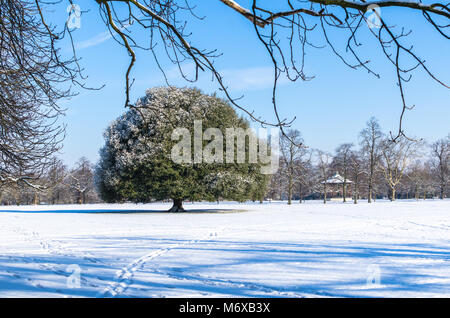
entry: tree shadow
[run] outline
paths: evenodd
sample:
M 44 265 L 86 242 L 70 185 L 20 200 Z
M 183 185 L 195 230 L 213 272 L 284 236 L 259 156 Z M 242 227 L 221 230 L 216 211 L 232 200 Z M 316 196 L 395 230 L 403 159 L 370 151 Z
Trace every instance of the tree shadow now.
M 217 214 L 226 213 L 236 213 L 247 212 L 247 210 L 241 209 L 228 209 L 224 208 L 216 209 L 197 209 L 187 210 L 183 212 L 169 212 L 168 210 L 152 209 L 60 209 L 38 210 L 14 210 L 0 209 L 0 213 L 22 213 L 37 214 L 44 213 L 73 214 L 139 214 L 197 214 L 206 213 L 204 214 L 213 213 Z
M 446 246 L 421 243 L 397 244 L 393 243 L 293 242 L 279 242 L 206 239 L 190 244 L 188 239 L 181 239 L 140 236 L 98 236 L 76 238 L 81 246 L 90 246 L 89 240 L 94 240 L 96 250 L 88 250 L 94 256 L 63 254 L 44 255 L 33 253 L 25 255 L 0 255 L 0 296 L 55 297 L 65 296 L 74 297 L 98 297 L 103 289 L 111 283 L 117 282 L 117 272 L 152 251 L 168 249 L 167 253 L 143 262 L 127 282 L 128 286 L 120 297 L 146 297 L 152 295 L 212 295 L 242 297 L 399 297 L 421 296 L 425 295 L 440 296 L 450 294 L 450 252 Z M 66 270 L 73 263 L 81 268 L 81 288 L 71 288 L 66 285 L 71 273 Z M 367 269 L 372 263 L 380 266 L 381 285 L 375 287 L 367 284 Z

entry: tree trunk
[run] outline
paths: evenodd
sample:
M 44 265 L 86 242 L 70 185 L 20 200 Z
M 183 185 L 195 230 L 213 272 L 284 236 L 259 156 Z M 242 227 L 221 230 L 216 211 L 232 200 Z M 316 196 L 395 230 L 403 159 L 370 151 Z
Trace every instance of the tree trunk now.
M 393 188 L 391 190 L 391 201 L 395 201 L 396 197 L 396 190 L 397 189 Z
M 372 201 L 374 197 L 373 191 L 374 173 L 374 143 L 372 143 L 372 145 L 370 155 L 370 171 L 368 183 L 368 203 L 372 203 Z
M 37 193 L 35 191 L 33 199 L 33 205 L 38 205 L 39 202 Z
M 302 186 L 301 188 L 300 186 L 299 196 L 300 198 L 299 203 L 301 204 L 303 200 Z
M 346 202 L 346 183 L 344 179 L 343 186 L 342 186 L 343 202 Z M 344 173 L 344 178 L 345 180 L 345 175 Z
M 170 212 L 185 212 L 185 209 L 183 208 L 182 201 L 184 200 L 180 199 L 173 199 L 173 204 L 172 208 L 167 211 Z
M 292 175 L 289 175 L 288 184 L 288 205 L 291 205 L 292 201 L 293 184 L 292 179 Z
M 372 182 L 373 181 L 369 180 L 368 193 L 368 203 L 372 203 Z

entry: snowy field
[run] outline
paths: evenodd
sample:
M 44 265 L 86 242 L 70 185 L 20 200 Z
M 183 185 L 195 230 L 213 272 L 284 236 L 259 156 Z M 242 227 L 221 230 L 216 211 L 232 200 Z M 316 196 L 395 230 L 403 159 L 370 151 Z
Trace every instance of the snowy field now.
M 169 204 L 121 205 L 49 206 L 0 207 L 0 297 L 284 297 L 450 297 L 450 201 L 428 200 L 420 201 L 377 202 L 371 205 L 362 202 L 357 205 L 334 202 L 324 205 L 317 202 L 288 206 L 284 203 L 244 204 L 225 203 L 217 204 L 184 204 L 194 212 L 180 214 L 159 212 L 170 208 Z

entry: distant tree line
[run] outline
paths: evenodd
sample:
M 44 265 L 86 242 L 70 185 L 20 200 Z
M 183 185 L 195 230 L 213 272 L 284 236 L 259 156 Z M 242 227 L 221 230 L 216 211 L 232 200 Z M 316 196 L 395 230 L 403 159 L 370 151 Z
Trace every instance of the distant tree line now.
M 0 204 L 5 205 L 55 204 L 73 204 L 96 203 L 101 201 L 95 188 L 94 183 L 94 165 L 87 158 L 83 157 L 70 169 L 59 159 L 53 159 L 39 177 L 32 180 L 32 185 L 22 182 L 4 182 L 0 184 Z
M 353 203 L 363 200 L 370 202 L 380 199 L 417 199 L 446 198 L 450 197 L 449 177 L 450 173 L 450 134 L 429 144 L 419 139 L 410 139 L 403 137 L 394 142 L 389 136 L 383 133 L 376 118 L 371 118 L 359 135 L 357 144 L 345 143 L 338 146 L 333 154 L 306 146 L 299 130 L 289 130 L 286 137 L 282 137 L 280 145 L 280 167 L 276 173 L 260 184 L 259 195 L 252 200 L 286 200 L 288 204 L 314 199 L 320 199 L 327 203 L 328 185 L 324 182 L 337 172 L 345 179 L 352 182 L 342 184 L 342 201 L 348 200 L 347 191 L 351 192 Z M 0 205 L 57 204 L 81 204 L 102 202 L 97 182 L 99 169 L 86 158 L 82 156 L 71 169 L 59 159 L 53 158 L 39 177 L 29 180 L 3 180 L 0 184 Z
M 377 199 L 386 198 L 391 200 L 412 198 L 419 199 L 450 197 L 450 190 L 448 186 L 450 166 L 450 134 L 446 137 L 429 144 L 419 139 L 413 139 L 403 136 L 394 142 L 391 137 L 383 133 L 376 118 L 371 118 L 358 136 L 358 144 L 344 143 L 338 146 L 333 154 L 305 146 L 296 148 L 295 144 L 306 145 L 298 130 L 290 130 L 281 141 L 281 151 L 280 168 L 270 181 L 266 198 L 276 200 L 287 200 L 289 205 L 295 200 L 299 202 L 308 199 L 323 199 L 326 204 L 328 190 L 325 181 L 337 172 L 343 177 L 342 192 L 342 200 L 346 202 L 347 196 L 346 191 L 351 190 L 354 203 L 361 199 L 371 202 Z M 346 185 L 346 180 L 352 182 Z M 289 142 L 290 138 L 294 143 Z

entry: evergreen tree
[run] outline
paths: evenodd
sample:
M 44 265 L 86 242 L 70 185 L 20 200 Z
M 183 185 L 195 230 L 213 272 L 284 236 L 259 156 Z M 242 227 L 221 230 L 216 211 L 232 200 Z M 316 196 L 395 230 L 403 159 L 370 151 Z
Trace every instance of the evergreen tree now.
M 261 197 L 262 188 L 267 184 L 261 174 L 261 165 L 257 163 L 250 163 L 248 159 L 249 142 L 252 136 L 246 135 L 244 144 L 246 161 L 242 163 L 225 161 L 226 151 L 226 142 L 224 141 L 228 128 L 241 128 L 246 131 L 249 127 L 248 122 L 238 116 L 232 107 L 225 101 L 214 96 L 205 95 L 196 89 L 167 87 L 149 89 L 144 97 L 138 100 L 136 107 L 128 111 L 112 123 L 105 132 L 105 145 L 100 152 L 101 157 L 97 169 L 97 183 L 101 197 L 108 202 L 121 202 L 125 201 L 146 202 L 157 200 L 172 199 L 174 204 L 170 211 L 184 211 L 182 204 L 185 199 L 215 201 L 221 199 L 228 199 L 242 201 Z M 181 141 L 173 137 L 173 131 L 178 128 L 186 128 L 190 137 L 190 163 L 180 163 L 173 161 L 173 147 Z M 212 162 L 198 161 L 196 157 L 194 137 L 195 125 L 200 119 L 203 136 L 201 140 L 203 152 L 215 145 L 210 152 L 216 160 Z M 233 138 L 233 155 L 235 160 L 239 157 L 238 140 Z M 208 128 L 217 128 L 214 133 L 207 138 Z M 222 161 L 219 150 L 223 151 Z M 223 136 L 218 136 L 217 132 Z

